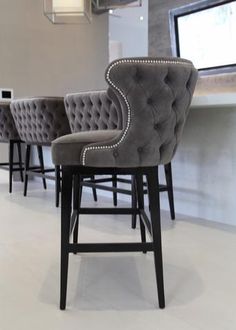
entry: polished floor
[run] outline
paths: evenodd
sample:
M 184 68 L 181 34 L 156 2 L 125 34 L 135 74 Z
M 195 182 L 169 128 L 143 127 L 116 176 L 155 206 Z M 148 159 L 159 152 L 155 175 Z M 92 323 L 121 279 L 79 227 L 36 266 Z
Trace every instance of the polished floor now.
M 152 253 L 145 255 L 141 253 L 73 255 L 70 258 L 68 297 L 68 307 L 66 311 L 60 311 L 58 307 L 59 295 L 59 254 L 60 212 L 54 206 L 54 194 L 52 185 L 44 192 L 40 184 L 29 182 L 29 195 L 26 199 L 22 195 L 22 185 L 15 182 L 13 195 L 7 194 L 7 173 L 1 171 L 0 176 L 0 330 L 64 330 L 117 329 L 206 330 L 236 330 L 236 228 L 196 219 L 190 219 L 178 214 L 175 222 L 170 221 L 168 212 L 162 215 L 164 267 L 166 299 L 166 310 L 158 310 Z M 80 241 L 135 241 L 140 239 L 139 230 L 131 230 L 129 216 L 84 216 L 81 221 Z M 111 199 L 100 196 L 99 202 L 104 205 L 111 205 Z M 83 202 L 92 205 L 90 193 L 85 192 Z

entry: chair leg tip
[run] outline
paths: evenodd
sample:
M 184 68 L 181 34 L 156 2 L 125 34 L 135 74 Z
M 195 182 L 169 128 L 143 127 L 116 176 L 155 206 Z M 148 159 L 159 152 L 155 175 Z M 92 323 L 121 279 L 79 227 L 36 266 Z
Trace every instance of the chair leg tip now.
M 159 307 L 160 309 L 164 309 L 165 307 L 165 300 L 160 302 L 159 303 Z

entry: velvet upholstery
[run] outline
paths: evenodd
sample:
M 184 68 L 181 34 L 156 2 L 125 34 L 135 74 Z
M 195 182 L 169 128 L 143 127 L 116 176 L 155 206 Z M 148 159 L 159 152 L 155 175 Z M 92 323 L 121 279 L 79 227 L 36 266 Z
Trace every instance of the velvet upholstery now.
M 8 141 L 13 140 L 17 141 L 21 139 L 20 138 L 15 125 L 13 117 L 10 110 L 10 103 L 0 103 L 0 142 L 10 142 Z
M 74 94 L 70 94 L 65 97 L 65 105 L 66 111 L 69 121 L 72 133 L 83 131 L 96 130 L 103 130 L 122 129 L 122 118 L 121 109 L 118 105 L 118 100 L 114 97 L 110 98 L 107 91 L 97 91 L 95 92 L 84 92 Z
M 56 138 L 70 133 L 70 129 L 68 120 L 65 111 L 64 102 L 64 98 L 44 97 L 31 97 L 33 98 L 18 99 L 11 102 L 11 110 L 16 126 L 17 130 L 22 141 L 24 141 L 29 144 L 51 145 L 52 140 L 56 139 Z
M 80 161 L 80 156 L 82 151 L 85 146 L 92 143 L 99 142 L 110 141 L 122 132 L 119 130 L 95 130 L 93 131 L 85 131 L 71 134 L 61 137 L 57 139 L 57 143 L 53 145 L 54 163 L 59 164 L 64 163 L 64 160 L 70 160 L 70 165 L 77 165 Z
M 84 146 L 82 152 L 77 156 L 78 162 L 76 165 L 80 165 L 94 167 L 146 167 L 169 163 L 173 157 L 181 137 L 184 125 L 188 114 L 191 101 L 197 78 L 197 71 L 190 61 L 177 58 L 133 58 L 127 59 L 116 60 L 109 65 L 106 72 L 106 80 L 111 89 L 109 96 L 111 99 L 118 100 L 122 110 L 122 115 L 123 125 L 122 132 L 115 137 L 108 141 L 93 143 Z M 65 158 L 60 157 L 59 153 L 62 153 L 62 148 L 57 148 L 58 140 L 55 140 L 52 145 L 52 153 L 54 164 L 63 165 L 71 165 L 71 157 Z M 92 97 L 91 92 L 87 94 L 91 100 Z M 59 143 L 62 144 L 63 137 Z

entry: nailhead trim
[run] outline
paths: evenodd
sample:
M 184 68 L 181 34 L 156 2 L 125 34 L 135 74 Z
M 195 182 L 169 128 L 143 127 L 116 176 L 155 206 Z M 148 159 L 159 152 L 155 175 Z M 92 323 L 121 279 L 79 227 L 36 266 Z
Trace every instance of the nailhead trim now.
M 122 63 L 132 63 L 137 64 L 135 63 L 156 64 L 179 64 L 188 65 L 192 66 L 191 62 L 175 60 L 151 60 L 127 59 L 123 59 L 115 62 L 110 66 L 107 72 L 106 78 L 110 85 L 116 89 L 124 100 L 127 106 L 128 111 L 128 115 L 127 124 L 125 129 L 119 141 L 116 143 L 112 145 L 108 146 L 102 146 L 86 147 L 83 152 L 82 157 L 82 165 L 85 166 L 86 162 L 86 153 L 91 150 L 113 149 L 117 147 L 121 144 L 125 137 L 129 129 L 131 121 L 131 110 L 130 105 L 125 95 L 121 90 L 121 89 L 114 84 L 110 78 L 110 73 L 113 68 L 114 67 Z

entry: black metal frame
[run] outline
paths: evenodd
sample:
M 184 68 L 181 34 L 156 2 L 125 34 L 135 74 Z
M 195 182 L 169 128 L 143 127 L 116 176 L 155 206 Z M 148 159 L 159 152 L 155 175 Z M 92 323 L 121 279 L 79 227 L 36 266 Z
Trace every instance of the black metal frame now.
M 134 179 L 132 176 L 131 180 L 118 177 L 115 173 L 112 177 L 87 180 L 83 180 L 83 186 L 90 187 L 94 187 L 99 190 L 109 191 L 113 192 L 113 202 L 114 206 L 117 206 L 117 193 L 128 195 L 130 195 L 132 199 L 132 207 L 135 208 L 137 203 L 136 189 L 134 183 Z M 159 192 L 168 192 L 168 196 L 170 211 L 171 220 L 175 220 L 175 215 L 174 198 L 173 189 L 172 168 L 171 163 L 169 163 L 164 165 L 165 176 L 166 180 L 166 184 L 159 184 Z M 132 217 L 131 226 L 134 230 L 136 227 L 137 219 L 137 215 L 133 213 Z M 118 188 L 117 185 L 118 182 L 127 184 L 131 184 L 131 189 Z M 112 186 L 107 186 L 101 184 L 106 183 L 108 182 L 112 182 Z M 147 183 L 144 181 L 144 187 L 147 188 Z M 147 194 L 147 189 L 145 189 L 143 193 Z
M 60 291 L 60 309 L 64 310 L 66 307 L 66 300 L 68 272 L 69 253 L 86 252 L 122 252 L 141 251 L 145 253 L 148 251 L 154 251 L 154 256 L 158 296 L 160 309 L 165 307 L 163 272 L 161 236 L 160 209 L 158 171 L 158 167 L 140 168 L 96 168 L 77 166 L 62 166 L 62 187 L 61 226 L 61 268 Z M 114 214 L 138 214 L 140 218 L 141 232 L 141 243 L 78 243 L 79 214 Z M 82 177 L 86 175 L 100 175 L 98 174 L 115 176 L 121 174 L 134 176 L 138 200 L 138 206 L 130 208 L 85 208 L 81 207 Z M 150 209 L 150 221 L 144 209 L 143 175 L 146 175 Z M 151 238 L 151 242 L 146 242 L 146 234 L 145 227 Z M 70 236 L 74 237 L 71 243 Z
M 21 145 L 22 141 L 18 140 L 10 140 L 8 143 L 9 149 L 9 153 L 8 158 L 9 156 L 9 161 L 7 162 L 0 163 L 0 167 L 1 169 L 9 171 L 9 193 L 12 193 L 12 189 L 13 175 L 14 172 L 20 172 L 21 183 L 22 181 L 23 183 L 23 173 L 24 169 L 22 160 Z M 18 162 L 14 162 L 14 152 L 15 146 L 17 146 L 18 156 Z

